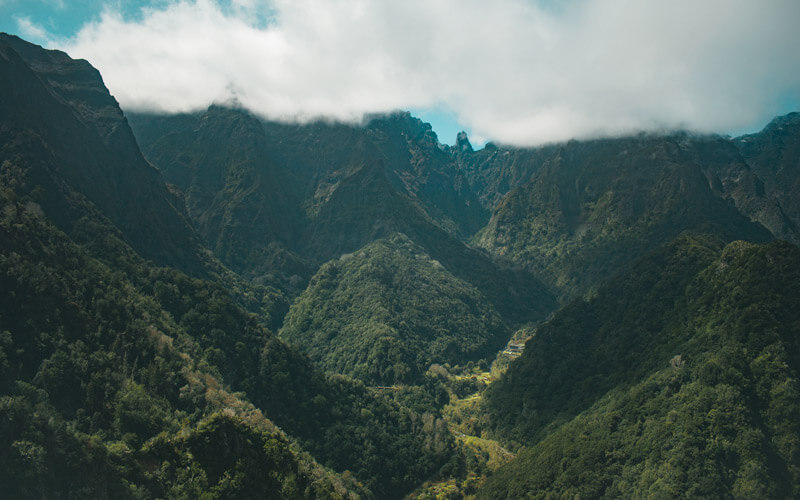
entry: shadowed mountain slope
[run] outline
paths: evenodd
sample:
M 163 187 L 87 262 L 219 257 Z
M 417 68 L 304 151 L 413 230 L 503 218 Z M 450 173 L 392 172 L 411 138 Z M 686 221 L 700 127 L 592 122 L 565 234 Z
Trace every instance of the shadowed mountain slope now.
M 333 124 L 290 125 L 259 121 L 241 110 L 212 107 L 205 114 L 171 117 L 136 115 L 131 119 L 149 158 L 185 193 L 187 209 L 208 242 L 227 263 L 255 281 L 276 284 L 294 296 L 321 264 L 398 231 L 406 235 L 449 271 L 479 289 L 509 321 L 540 320 L 555 304 L 549 292 L 529 272 L 494 262 L 486 254 L 467 247 L 456 235 L 486 222 L 480 214 L 485 212 L 459 179 L 453 158 L 440 148 L 428 126 L 404 113 L 374 119 L 364 127 Z
M 796 244 L 800 243 L 800 113 L 795 112 L 775 119 L 759 133 L 739 137 L 733 141 L 760 181 L 757 187 L 758 193 L 767 201 L 746 206 L 744 210 L 756 217 L 778 237 L 789 240 Z
M 89 211 L 108 219 L 136 251 L 160 264 L 173 265 L 191 274 L 205 275 L 208 266 L 197 237 L 183 215 L 179 202 L 167 189 L 158 171 L 145 161 L 117 103 L 108 93 L 98 72 L 85 61 L 71 59 L 62 52 L 45 50 L 4 33 L 0 39 L 0 177 L 4 185 L 21 194 L 28 195 L 66 232 L 80 232 L 75 226 Z
M 480 236 L 479 244 L 493 253 L 504 256 L 524 265 L 565 297 L 576 297 L 624 269 L 630 262 L 687 231 L 717 234 L 727 240 L 742 238 L 754 241 L 764 241 L 773 237 L 764 227 L 751 221 L 723 198 L 714 193 L 704 171 L 714 168 L 716 158 L 707 152 L 709 140 L 682 135 L 664 137 L 652 136 L 568 143 L 560 147 L 534 175 L 528 183 L 509 193 L 497 207 L 488 226 Z M 737 153 L 727 141 L 715 141 L 713 145 L 728 152 Z M 740 168 L 748 167 L 739 160 Z
M 492 476 L 478 496 L 484 498 L 592 497 L 601 498 L 686 495 L 693 496 L 794 498 L 800 490 L 800 462 L 798 458 L 800 341 L 800 249 L 783 241 L 760 245 L 734 241 L 721 251 L 710 241 L 682 238 L 638 262 L 629 272 L 600 289 L 595 298 L 570 304 L 539 329 L 519 359 L 488 392 L 487 405 L 496 432 L 528 445 L 515 460 Z

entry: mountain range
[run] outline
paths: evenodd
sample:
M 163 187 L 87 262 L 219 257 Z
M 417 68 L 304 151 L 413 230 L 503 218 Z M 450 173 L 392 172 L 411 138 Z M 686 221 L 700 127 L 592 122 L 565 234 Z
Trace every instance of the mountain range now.
M 676 131 L 518 148 L 491 143 L 476 151 L 462 132 L 453 146 L 442 145 L 429 125 L 404 112 L 366 117 L 362 123 L 274 123 L 233 105 L 171 115 L 122 111 L 90 63 L 2 34 L 0 43 L 0 477 L 13 498 L 193 498 L 435 498 L 440 485 L 454 485 L 447 498 L 654 497 L 690 496 L 791 498 L 800 494 L 797 387 L 800 283 L 800 113 L 778 117 L 757 133 L 734 138 Z M 474 454 L 449 409 L 474 388 L 474 429 L 515 457 L 498 469 Z M 486 370 L 510 339 L 526 337 L 524 352 L 484 390 L 474 370 Z

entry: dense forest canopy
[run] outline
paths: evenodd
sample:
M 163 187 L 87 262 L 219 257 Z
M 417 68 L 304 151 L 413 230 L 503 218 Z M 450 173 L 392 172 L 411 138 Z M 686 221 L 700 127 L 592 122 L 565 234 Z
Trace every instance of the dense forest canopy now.
M 781 241 L 760 246 L 737 241 L 723 248 L 685 237 L 636 265 L 632 272 L 601 289 L 596 297 L 564 308 L 530 340 L 525 353 L 488 392 L 487 409 L 496 432 L 527 445 L 516 460 L 490 478 L 480 496 L 487 498 L 543 498 L 550 495 L 602 498 L 687 495 L 691 497 L 792 498 L 800 494 L 799 425 L 800 315 L 800 248 Z
M 429 125 L 405 112 L 372 116 L 360 125 L 320 122 L 289 124 L 265 120 L 236 105 L 183 114 L 124 113 L 91 64 L 2 33 L 0 40 L 0 481 L 10 498 L 569 498 L 656 497 L 793 498 L 800 495 L 800 335 L 800 204 L 800 120 L 797 113 L 779 117 L 758 133 L 737 138 L 672 132 L 519 148 L 493 144 L 476 151 L 462 133 L 453 147 L 441 144 Z
M 500 316 L 476 288 L 452 275 L 404 235 L 397 234 L 371 243 L 360 250 L 324 264 L 289 310 L 280 336 L 306 352 L 326 370 L 347 374 L 373 384 L 386 385 L 418 382 L 433 363 L 457 365 L 491 356 L 507 341 L 510 333 Z

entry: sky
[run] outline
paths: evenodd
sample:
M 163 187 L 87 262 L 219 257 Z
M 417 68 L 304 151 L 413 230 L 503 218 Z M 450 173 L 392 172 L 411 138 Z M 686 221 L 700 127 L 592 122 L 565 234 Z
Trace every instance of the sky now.
M 194 111 L 215 103 L 235 102 L 268 119 L 305 122 L 319 118 L 357 123 L 367 114 L 405 110 L 431 123 L 441 142 L 452 144 L 458 131 L 466 130 L 475 146 L 489 141 L 526 147 L 560 141 L 678 129 L 736 135 L 761 129 L 772 117 L 800 109 L 800 0 L 461 0 L 0 0 L 0 30 L 90 61 L 102 74 L 107 86 L 125 110 Z

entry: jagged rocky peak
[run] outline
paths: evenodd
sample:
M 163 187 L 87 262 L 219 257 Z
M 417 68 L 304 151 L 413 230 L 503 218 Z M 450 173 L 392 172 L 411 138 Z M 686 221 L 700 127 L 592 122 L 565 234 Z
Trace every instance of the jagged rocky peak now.
M 462 131 L 457 134 L 455 147 L 458 152 L 472 152 L 473 148 L 470 142 L 467 133 L 464 131 Z
M 425 122 L 406 111 L 399 111 L 387 114 L 379 114 L 368 117 L 367 122 L 367 129 L 380 130 L 386 133 L 397 133 L 405 135 L 407 138 L 421 142 L 431 142 L 438 145 L 438 135 L 433 131 L 430 123 Z

